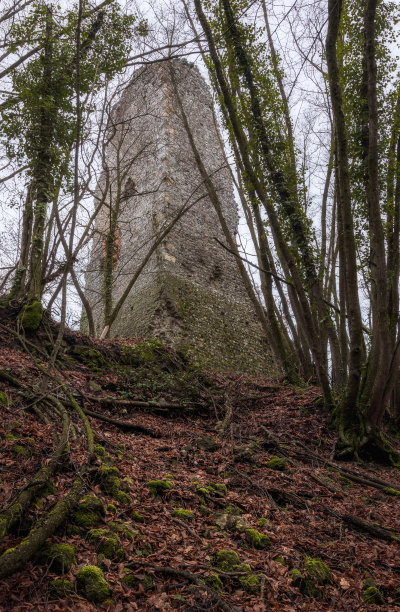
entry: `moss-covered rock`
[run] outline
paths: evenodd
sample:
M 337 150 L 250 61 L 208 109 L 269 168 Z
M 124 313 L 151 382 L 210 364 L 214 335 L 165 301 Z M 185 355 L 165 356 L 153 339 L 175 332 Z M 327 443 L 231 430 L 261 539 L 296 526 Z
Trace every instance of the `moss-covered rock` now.
M 214 439 L 208 436 L 201 436 L 197 441 L 197 446 L 198 448 L 207 452 L 214 452 L 218 450 L 221 446 L 221 444 L 217 443 Z
M 202 484 L 195 482 L 194 484 L 196 488 L 196 492 L 204 501 L 210 497 L 214 497 L 223 498 L 227 493 L 227 488 L 225 484 L 221 483 L 212 483 Z
M 222 594 L 224 590 L 224 587 L 222 581 L 218 575 L 218 574 L 214 572 L 212 573 L 206 577 L 205 582 L 212 590 L 218 594 Z
M 220 569 L 227 572 L 231 571 L 235 571 L 237 567 L 240 563 L 240 559 L 238 554 L 233 550 L 221 550 L 217 552 L 215 559 L 215 566 Z
M 331 573 L 329 567 L 325 564 L 318 558 L 312 558 L 306 555 L 304 567 L 307 572 L 308 576 L 316 581 L 319 585 L 323 585 L 329 582 Z
M 270 545 L 270 538 L 266 535 L 261 533 L 254 529 L 246 529 L 245 534 L 245 538 L 249 545 L 256 549 L 260 550 L 265 549 Z
M 43 315 L 44 310 L 42 305 L 40 301 L 35 301 L 30 304 L 26 305 L 21 312 L 19 316 L 20 323 L 25 331 L 29 331 L 31 332 L 35 331 L 39 328 Z
M 301 590 L 302 590 L 303 587 L 305 583 L 305 579 L 303 575 L 299 569 L 295 568 L 290 571 L 290 576 L 294 585 Z
M 74 520 L 75 524 L 86 529 L 92 527 L 98 523 L 100 519 L 104 517 L 106 513 L 104 504 L 101 499 L 93 495 L 85 495 L 74 515 Z
M 369 604 L 381 605 L 385 603 L 385 599 L 383 595 L 372 579 L 367 579 L 363 581 L 363 590 L 361 596 L 362 600 L 366 603 Z
M 144 518 L 143 517 L 139 511 L 134 511 L 131 516 L 132 520 L 139 523 L 143 523 L 144 522 Z
M 117 501 L 122 504 L 129 504 L 131 501 L 130 497 L 123 491 L 121 491 L 121 486 L 119 476 L 119 470 L 114 466 L 109 466 L 102 464 L 99 472 L 99 476 L 100 484 L 102 489 L 106 494 L 110 495 Z
M 286 470 L 286 460 L 282 458 L 276 456 L 272 456 L 270 460 L 265 463 L 266 467 L 273 470 L 282 471 Z
M 259 577 L 255 574 L 250 574 L 247 576 L 242 576 L 239 578 L 239 582 L 242 587 L 246 591 L 251 594 L 254 594 L 258 592 L 260 588 L 260 581 Z
M 29 448 L 27 448 L 19 444 L 15 444 L 12 449 L 15 454 L 22 458 L 27 459 L 25 458 L 30 458 L 32 454 Z
M 95 544 L 97 552 L 109 559 L 121 558 L 123 555 L 123 551 L 120 546 L 120 542 L 118 536 L 113 532 L 106 529 L 93 529 L 88 532 L 87 537 L 90 542 Z
M 136 590 L 139 588 L 139 581 L 132 572 L 128 568 L 124 568 L 124 574 L 122 578 L 122 582 L 128 586 Z
M 91 565 L 87 565 L 77 572 L 76 577 L 78 593 L 88 600 L 94 603 L 99 603 L 107 599 L 111 594 L 111 590 L 107 582 L 104 577 L 102 570 L 99 567 Z
M 64 579 L 56 579 L 51 581 L 49 585 L 50 594 L 52 598 L 57 599 L 62 599 L 70 595 L 74 592 L 74 585 L 71 581 Z
M 131 528 L 130 524 L 126 522 L 111 522 L 109 526 L 113 531 L 118 532 L 122 534 L 127 537 L 131 541 L 141 537 L 141 533 L 137 530 Z
M 56 543 L 52 544 L 47 544 L 38 552 L 38 558 L 41 563 L 46 563 L 49 565 L 49 569 L 54 572 L 59 574 L 63 574 L 68 572 L 76 561 L 74 547 L 66 544 L 61 544 Z
M 102 446 L 98 444 L 94 446 L 94 451 L 96 455 L 100 457 L 104 457 L 107 454 L 105 448 Z
M 214 516 L 214 521 L 217 526 L 221 529 L 230 531 L 243 532 L 251 527 L 240 514 L 236 514 L 229 512 L 223 511 L 221 512 L 217 512 Z
M 188 510 L 184 509 L 176 509 L 172 511 L 172 516 L 180 519 L 189 520 L 193 520 L 194 516 L 194 515 L 193 511 Z
M 75 345 L 71 350 L 74 356 L 82 363 L 94 371 L 99 371 L 105 364 L 106 366 L 106 361 L 102 354 L 98 350 L 86 345 Z
M 152 498 L 153 497 L 161 496 L 165 492 L 173 488 L 173 483 L 168 480 L 152 480 L 147 483 L 147 487 L 149 488 Z

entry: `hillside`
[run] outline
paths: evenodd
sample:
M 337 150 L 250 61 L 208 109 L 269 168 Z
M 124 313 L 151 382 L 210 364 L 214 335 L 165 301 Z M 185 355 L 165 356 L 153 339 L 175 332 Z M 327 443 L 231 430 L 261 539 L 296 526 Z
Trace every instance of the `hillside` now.
M 191 367 L 183 355 L 176 355 L 155 341 L 96 341 L 70 331 L 66 333 L 58 359 L 49 374 L 49 355 L 58 326 L 47 320 L 39 334 L 20 337 L 8 311 L 9 323 L 0 325 L 0 395 L 1 423 L 0 526 L 2 535 L 0 565 L 0 609 L 5 610 L 253 610 L 257 612 L 272 610 L 396 610 L 400 608 L 400 473 L 392 468 L 368 464 L 336 463 L 332 458 L 336 436 L 319 404 L 320 392 L 315 386 L 299 390 L 280 381 L 236 375 L 206 375 Z

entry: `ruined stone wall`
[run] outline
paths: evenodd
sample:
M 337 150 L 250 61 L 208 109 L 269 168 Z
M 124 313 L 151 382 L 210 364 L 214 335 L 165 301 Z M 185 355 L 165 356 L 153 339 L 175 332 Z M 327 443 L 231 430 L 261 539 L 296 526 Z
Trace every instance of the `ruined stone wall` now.
M 114 271 L 113 302 L 117 301 L 130 278 L 140 264 L 156 234 L 170 222 L 185 203 L 195 203 L 188 213 L 183 216 L 154 254 L 133 288 L 111 330 L 113 336 L 155 336 L 187 351 L 198 364 L 229 370 L 273 373 L 276 369 L 245 291 L 234 258 L 215 241 L 215 237 L 225 243 L 216 213 L 207 197 L 194 201 L 206 194 L 179 112 L 172 85 L 168 62 L 161 62 L 139 70 L 113 110 L 113 136 L 107 150 L 107 169 L 98 185 L 97 196 L 105 201 L 96 226 L 97 232 L 91 261 L 87 273 L 87 296 L 94 308 L 97 331 L 101 331 L 103 323 L 102 284 L 103 242 L 109 226 L 110 202 L 113 207 L 118 203 L 119 252 Z M 237 232 L 238 216 L 230 174 L 224 159 L 213 117 L 211 92 L 195 66 L 181 60 L 171 62 L 181 96 L 202 159 L 216 186 L 231 233 Z

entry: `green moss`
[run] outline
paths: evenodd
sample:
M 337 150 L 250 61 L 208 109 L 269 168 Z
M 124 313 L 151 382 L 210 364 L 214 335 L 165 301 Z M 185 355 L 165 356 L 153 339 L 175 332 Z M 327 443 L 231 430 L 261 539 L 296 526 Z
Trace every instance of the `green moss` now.
M 122 582 L 128 586 L 136 590 L 139 588 L 139 581 L 134 575 L 128 568 L 124 568 L 124 575 L 122 578 Z
M 30 304 L 25 306 L 19 316 L 21 324 L 25 331 L 35 331 L 39 328 L 42 318 L 44 309 L 40 301 L 35 301 Z
M 147 557 L 153 554 L 153 550 L 152 546 L 150 542 L 142 542 L 140 550 L 139 548 L 135 551 L 138 556 L 142 556 Z
M 143 583 L 145 590 L 149 590 L 153 588 L 154 584 L 153 579 L 150 575 L 145 575 L 143 582 Z
M 85 495 L 82 500 L 80 504 L 80 508 L 84 509 L 89 510 L 96 513 L 100 517 L 104 517 L 106 513 L 104 504 L 102 500 L 96 496 L 92 495 Z
M 7 549 L 3 554 L 2 554 L 0 558 L 4 558 L 7 555 L 15 551 L 16 549 L 15 547 Z
M 110 528 L 114 531 L 115 531 L 119 532 L 123 534 L 131 541 L 140 537 L 141 537 L 141 533 L 139 531 L 132 529 L 128 523 L 111 522 L 110 524 Z
M 8 398 L 6 394 L 4 392 L 0 391 L 0 406 L 7 406 L 8 404 Z
M 205 582 L 213 591 L 219 594 L 223 594 L 224 590 L 223 584 L 220 578 L 217 574 L 213 572 L 208 576 L 206 577 Z
M 102 517 L 106 515 L 104 504 L 101 499 L 93 495 L 85 495 L 76 511 L 73 519 L 76 525 L 85 528 L 92 527 L 97 524 Z
M 105 529 L 92 529 L 87 533 L 88 540 L 96 545 L 97 552 L 104 555 L 107 559 L 121 558 L 123 555 L 118 536 L 114 533 Z
M 4 424 L 5 429 L 10 430 L 18 429 L 21 427 L 21 423 L 18 421 L 12 421 Z
M 370 586 L 363 590 L 361 597 L 364 602 L 371 604 L 381 605 L 385 603 L 385 600 L 380 590 L 375 586 Z
M 12 440 L 17 439 L 17 436 L 14 435 L 10 433 L 6 433 L 8 434 L 5 434 L 4 438 L 6 439 L 4 440 Z
M 129 495 L 123 491 L 120 490 L 115 492 L 113 496 L 116 501 L 123 505 L 127 505 L 131 503 L 131 499 Z
M 267 525 L 268 521 L 266 518 L 263 517 L 259 519 L 257 523 L 258 526 L 263 527 L 266 525 Z
M 83 528 L 89 528 L 95 526 L 99 521 L 99 517 L 96 513 L 86 510 L 82 509 L 82 510 L 78 509 L 74 515 L 74 520 L 75 524 Z
M 261 533 L 254 529 L 247 529 L 245 532 L 245 537 L 247 542 L 254 548 L 260 550 L 265 549 L 269 546 L 270 542 L 270 538 L 266 535 Z
M 400 498 L 400 491 L 392 488 L 384 488 L 383 490 L 386 494 L 394 496 L 399 496 Z
M 159 496 L 163 494 L 165 491 L 170 490 L 173 488 L 173 484 L 171 481 L 167 480 L 152 480 L 147 483 L 147 487 L 148 487 L 153 498 L 154 497 Z
M 177 518 L 189 520 L 193 520 L 194 516 L 194 514 L 192 511 L 184 509 L 176 509 L 172 511 L 172 516 Z
M 96 603 L 102 602 L 111 595 L 111 590 L 104 577 L 102 570 L 96 566 L 88 565 L 79 570 L 76 575 L 78 593 L 90 601 Z
M 38 556 L 40 562 L 48 564 L 51 571 L 60 574 L 68 573 L 74 563 L 76 563 L 75 550 L 73 546 L 55 543 L 53 544 L 47 544 L 39 551 Z
M 144 522 L 144 518 L 143 517 L 140 513 L 139 511 L 134 511 L 131 516 L 132 520 L 136 522 L 142 523 Z
M 224 571 L 235 571 L 238 565 L 240 564 L 240 560 L 238 554 L 233 550 L 221 550 L 217 552 L 215 560 L 215 566 L 220 569 Z
M 31 457 L 31 451 L 23 446 L 19 444 L 15 444 L 13 447 L 13 452 L 23 458 L 27 458 Z
M 239 578 L 239 582 L 244 590 L 246 590 L 248 593 L 253 594 L 258 592 L 260 588 L 260 580 L 258 576 L 254 574 L 251 574 L 247 576 L 242 576 Z
M 106 363 L 106 361 L 102 355 L 98 350 L 88 346 L 84 345 L 75 345 L 72 350 L 73 354 L 85 365 L 91 369 L 97 371 L 101 369 Z
M 104 447 L 100 445 L 95 445 L 94 447 L 94 451 L 96 455 L 103 457 L 106 455 L 106 451 Z
M 52 598 L 58 599 L 62 599 L 74 592 L 74 586 L 72 582 L 68 580 L 64 579 L 56 579 L 51 581 L 49 585 L 50 593 Z
M 301 572 L 297 569 L 293 569 L 289 572 L 294 585 L 305 595 L 313 597 L 320 599 L 322 595 L 321 591 L 315 586 L 312 579 L 306 579 Z
M 281 471 L 284 471 L 286 468 L 286 460 L 282 458 L 276 456 L 272 456 L 270 460 L 265 463 L 266 467 L 270 469 Z
M 57 492 L 57 488 L 54 483 L 53 481 L 49 480 L 46 483 L 46 484 L 41 492 L 42 497 L 46 497 L 54 494 Z
M 282 564 L 280 565 L 286 566 L 286 563 L 284 558 L 280 555 L 277 556 L 272 559 L 276 562 Z
M 107 507 L 107 512 L 114 513 L 118 510 L 117 509 L 115 505 L 113 504 L 108 504 Z
M 221 483 L 209 483 L 205 485 L 200 485 L 199 483 L 195 482 L 196 489 L 196 493 L 205 500 L 210 497 L 216 497 L 221 498 L 225 496 L 227 492 L 227 488 L 225 484 Z
M 325 564 L 318 558 L 312 558 L 306 555 L 305 560 L 305 568 L 309 577 L 315 580 L 318 584 L 323 585 L 329 582 L 331 573 L 329 567 Z

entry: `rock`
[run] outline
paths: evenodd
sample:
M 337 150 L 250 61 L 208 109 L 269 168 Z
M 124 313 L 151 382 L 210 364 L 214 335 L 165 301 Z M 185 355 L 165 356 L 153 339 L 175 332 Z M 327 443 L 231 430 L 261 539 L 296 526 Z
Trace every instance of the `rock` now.
M 52 597 L 56 599 L 62 599 L 74 592 L 74 585 L 71 581 L 64 579 L 56 579 L 51 581 L 49 585 L 49 589 Z
M 207 452 L 214 452 L 218 450 L 221 446 L 222 445 L 218 443 L 210 437 L 208 436 L 202 436 L 197 440 L 197 444 L 198 448 Z
M 258 592 L 260 588 L 260 580 L 258 576 L 254 574 L 250 574 L 247 576 L 242 576 L 239 578 L 239 582 L 241 585 L 248 593 L 253 594 Z
M 254 548 L 260 550 L 268 548 L 270 544 L 270 538 L 266 535 L 261 533 L 254 529 L 247 529 L 245 532 L 245 537 L 247 542 Z
M 121 558 L 123 555 L 123 551 L 120 546 L 120 542 L 118 536 L 114 533 L 106 529 L 92 529 L 87 533 L 88 540 L 96 545 L 96 549 L 98 553 L 103 555 L 109 559 Z
M 215 514 L 214 519 L 215 524 L 222 530 L 227 530 L 231 531 L 242 532 L 249 528 L 251 526 L 239 515 L 233 514 L 229 512 L 222 511 Z
M 194 515 L 193 511 L 188 510 L 184 509 L 176 509 L 171 512 L 172 516 L 178 518 L 186 520 L 193 520 L 194 516 Z
M 47 544 L 39 551 L 38 556 L 40 562 L 49 564 L 49 570 L 59 574 L 68 573 L 74 563 L 76 563 L 75 550 L 73 546 L 55 543 L 53 544 Z
M 270 469 L 281 471 L 284 471 L 286 468 L 286 460 L 282 458 L 276 456 L 272 456 L 270 460 L 265 463 L 266 467 Z
M 152 497 L 156 497 L 162 495 L 165 491 L 170 490 L 173 488 L 173 484 L 171 481 L 167 480 L 152 480 L 147 483 L 147 485 L 149 489 L 152 496 Z
M 81 527 L 86 528 L 92 527 L 98 523 L 100 519 L 104 517 L 106 513 L 103 501 L 93 495 L 86 495 L 82 500 L 75 513 L 74 518 L 75 524 Z
M 111 594 L 111 590 L 107 582 L 104 577 L 102 570 L 99 567 L 91 565 L 87 565 L 77 572 L 76 576 L 78 593 L 93 603 L 99 603 L 107 599 Z

